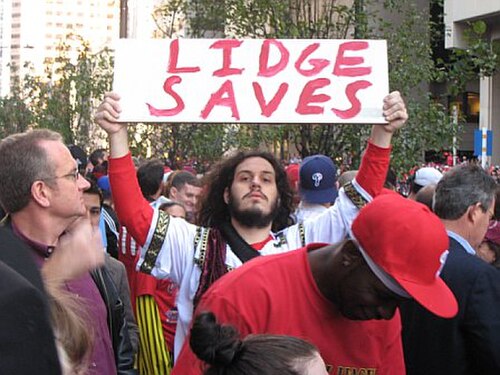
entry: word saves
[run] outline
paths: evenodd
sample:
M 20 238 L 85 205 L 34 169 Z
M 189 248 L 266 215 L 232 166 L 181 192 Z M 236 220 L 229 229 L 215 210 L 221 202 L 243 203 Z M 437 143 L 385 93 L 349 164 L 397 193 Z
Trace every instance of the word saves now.
M 318 93 L 317 91 L 330 85 L 332 80 L 323 76 L 319 78 L 315 77 L 333 64 L 332 76 L 352 78 L 352 82 L 348 83 L 345 88 L 345 95 L 350 105 L 349 109 L 329 108 L 339 119 L 350 119 L 356 116 L 361 110 L 361 103 L 357 96 L 358 91 L 369 87 L 373 84 L 366 78 L 372 73 L 372 66 L 364 66 L 365 60 L 360 54 L 369 47 L 368 42 L 364 41 L 346 41 L 340 44 L 334 61 L 323 58 L 317 58 L 311 57 L 320 46 L 318 42 L 313 42 L 303 48 L 294 63 L 295 73 L 308 78 L 301 91 L 294 111 L 300 115 L 322 115 L 326 108 L 320 104 L 330 101 L 331 97 L 324 93 Z M 233 50 L 241 46 L 244 40 L 224 39 L 216 41 L 210 45 L 210 49 L 220 50 L 222 54 L 222 67 L 212 72 L 213 77 L 227 77 L 216 91 L 212 93 L 201 111 L 200 117 L 205 120 L 209 117 L 213 109 L 217 106 L 227 107 L 231 112 L 231 117 L 237 121 L 241 119 L 236 99 L 236 95 L 231 77 L 242 75 L 246 68 L 233 66 L 232 61 Z M 170 108 L 158 108 L 146 102 L 150 115 L 161 117 L 170 117 L 175 116 L 183 111 L 186 103 L 176 89 L 176 85 L 182 85 L 182 76 L 199 72 L 201 66 L 178 66 L 180 49 L 178 39 L 172 40 L 169 47 L 170 51 L 167 69 L 168 76 L 163 84 L 163 91 L 175 101 L 175 105 Z M 291 59 L 290 52 L 280 40 L 267 39 L 262 42 L 259 56 L 257 77 L 273 78 L 288 67 Z M 262 85 L 256 81 L 251 81 L 251 87 L 262 116 L 270 118 L 277 109 L 290 88 L 290 82 L 280 82 L 272 96 L 265 97 Z M 270 55 L 274 48 L 280 58 L 270 66 Z

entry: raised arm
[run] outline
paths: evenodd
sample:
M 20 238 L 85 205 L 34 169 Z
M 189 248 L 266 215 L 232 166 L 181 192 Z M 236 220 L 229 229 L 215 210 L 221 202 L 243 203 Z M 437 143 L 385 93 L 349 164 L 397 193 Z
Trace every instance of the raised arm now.
M 103 101 L 99 106 L 95 115 L 95 120 L 100 127 L 108 134 L 110 145 L 110 158 L 119 158 L 125 156 L 129 153 L 127 128 L 127 124 L 118 122 L 121 111 L 120 102 L 119 104 L 120 97 L 117 93 L 111 92 L 106 92 Z
M 399 93 L 394 91 L 384 99 L 384 115 L 389 123 L 385 125 L 373 125 L 371 136 L 363 156 L 360 168 L 353 182 L 340 189 L 337 201 L 328 211 L 313 219 L 303 223 L 303 234 L 301 235 L 301 227 L 296 225 L 288 228 L 288 236 L 294 239 L 299 246 L 313 242 L 336 243 L 344 239 L 349 232 L 353 221 L 363 206 L 382 191 L 390 163 L 391 141 L 393 133 L 404 125 L 407 119 L 406 107 Z
M 142 246 L 146 241 L 149 230 L 153 217 L 153 210 L 146 200 L 143 196 L 138 183 L 134 166 L 131 157 L 128 145 L 128 141 L 127 124 L 117 122 L 121 111 L 119 94 L 110 92 L 105 94 L 104 100 L 99 106 L 95 115 L 95 119 L 99 126 L 108 134 L 110 146 L 109 175 L 113 198 L 117 214 L 121 224 L 125 226 L 135 240 Z
M 384 125 L 373 125 L 370 141 L 376 146 L 386 148 L 390 147 L 391 143 L 392 135 L 405 124 L 408 118 L 406 107 L 401 95 L 398 91 L 392 92 L 384 98 L 383 114 L 388 123 Z
M 354 182 L 360 187 L 372 198 L 378 195 L 381 191 L 385 181 L 389 166 L 390 160 L 391 142 L 393 134 L 404 125 L 408 117 L 405 104 L 399 92 L 395 91 L 384 98 L 383 113 L 388 123 L 384 125 L 373 125 L 371 135 L 357 175 Z

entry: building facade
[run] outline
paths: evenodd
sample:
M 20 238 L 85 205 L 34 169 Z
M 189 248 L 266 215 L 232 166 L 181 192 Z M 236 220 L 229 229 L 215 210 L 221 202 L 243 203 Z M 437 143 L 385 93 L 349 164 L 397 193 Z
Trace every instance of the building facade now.
M 481 20 L 485 22 L 487 26 L 487 37 L 495 44 L 500 42 L 500 0 L 444 0 L 444 7 L 446 31 L 445 48 L 467 48 L 464 32 L 468 26 L 469 22 Z M 491 158 L 487 158 L 484 162 L 488 164 L 496 165 L 500 165 L 500 72 L 492 77 L 481 78 L 477 83 L 471 82 L 471 93 L 467 93 L 470 97 L 465 97 L 464 103 L 467 105 L 475 90 L 479 98 L 479 108 L 473 109 L 473 114 L 478 113 L 478 119 L 477 126 L 481 129 L 487 129 L 493 131 L 493 145 Z

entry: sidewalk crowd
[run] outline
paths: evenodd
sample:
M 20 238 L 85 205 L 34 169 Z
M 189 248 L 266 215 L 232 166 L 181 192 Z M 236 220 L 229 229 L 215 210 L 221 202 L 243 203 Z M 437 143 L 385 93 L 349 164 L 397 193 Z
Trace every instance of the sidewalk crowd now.
M 108 135 L 109 148 L 84 152 L 85 146 L 65 145 L 60 134 L 43 128 L 12 135 L 0 141 L 0 202 L 3 212 L 0 233 L 0 374 L 97 374 L 101 375 L 122 374 L 246 374 L 367 375 L 500 374 L 500 218 L 498 178 L 499 167 L 482 168 L 476 162 L 463 159 L 456 163 L 443 153 L 442 162 L 418 164 L 399 179 L 390 169 L 391 139 L 408 119 L 405 102 L 397 91 L 384 97 L 383 108 L 386 125 L 374 125 L 358 169 L 341 171 L 329 155 L 312 155 L 281 161 L 268 152 L 257 150 L 237 151 L 211 166 L 193 158 L 181 166 L 158 160 L 139 160 L 130 155 L 127 124 L 120 122 L 120 96 L 109 91 L 98 108 L 94 120 Z

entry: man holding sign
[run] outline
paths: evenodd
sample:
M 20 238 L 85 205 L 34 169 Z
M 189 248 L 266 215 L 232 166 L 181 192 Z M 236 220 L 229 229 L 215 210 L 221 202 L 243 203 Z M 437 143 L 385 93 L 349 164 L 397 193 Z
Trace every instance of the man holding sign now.
M 195 304 L 209 285 L 229 270 L 240 266 L 247 260 L 255 256 L 280 253 L 297 249 L 311 242 L 336 243 L 344 239 L 352 222 L 358 213 L 358 206 L 352 202 L 368 202 L 381 191 L 389 165 L 390 143 L 393 133 L 405 123 L 407 116 L 405 105 L 399 93 L 395 91 L 383 99 L 383 113 L 388 123 L 384 125 L 374 125 L 358 174 L 352 184 L 340 190 L 337 202 L 324 214 L 307 223 L 287 227 L 292 208 L 292 196 L 285 172 L 279 162 L 271 154 L 260 152 L 240 153 L 224 161 L 208 175 L 209 181 L 200 203 L 200 226 L 192 225 L 181 219 L 172 217 L 151 207 L 141 194 L 128 146 L 127 124 L 119 122 L 121 108 L 118 93 L 108 93 L 99 107 L 95 117 L 99 125 L 108 133 L 110 142 L 110 178 L 116 209 L 121 222 L 142 247 L 141 259 L 138 264 L 139 269 L 158 278 L 168 277 L 179 285 L 178 304 L 179 316 L 174 349 L 176 355 L 179 353 L 189 328 Z
M 179 285 L 178 302 L 179 313 L 174 352 L 177 357 L 190 326 L 194 307 L 202 295 L 215 280 L 255 256 L 280 253 L 297 249 L 311 242 L 337 243 L 346 236 L 362 202 L 369 201 L 381 191 L 388 169 L 391 137 L 407 120 L 406 107 L 398 91 L 382 98 L 387 91 L 387 60 L 372 52 L 373 42 L 331 41 L 224 40 L 220 41 L 194 40 L 166 40 L 136 43 L 130 48 L 117 48 L 114 89 L 116 93 L 107 93 L 95 116 L 97 123 L 108 133 L 110 142 L 110 178 L 116 209 L 120 220 L 141 247 L 140 270 L 159 278 L 169 278 Z M 340 191 L 336 204 L 316 219 L 304 224 L 289 226 L 292 209 L 292 195 L 283 167 L 271 154 L 263 152 L 241 152 L 223 161 L 208 174 L 206 188 L 200 203 L 198 227 L 153 209 L 143 197 L 138 186 L 128 144 L 126 121 L 289 122 L 341 122 L 365 122 L 369 118 L 381 124 L 374 126 L 359 172 L 353 183 Z M 325 103 L 334 100 L 344 103 L 340 97 L 316 93 L 335 78 L 336 85 L 346 92 L 360 85 L 359 81 L 370 81 L 365 90 L 356 90 L 350 104 L 329 103 L 331 110 L 325 110 Z M 260 110 L 239 105 L 248 103 L 251 99 L 237 100 L 235 93 L 249 93 L 244 87 L 253 87 L 257 96 L 269 90 L 278 90 L 273 99 L 259 100 Z M 277 81 L 267 81 L 273 78 L 293 79 L 293 84 L 283 86 Z M 160 107 L 158 97 L 165 99 L 165 93 L 171 100 Z M 203 92 L 209 86 L 210 98 L 206 105 Z M 157 58 L 151 58 L 151 52 L 156 50 Z M 368 105 L 356 105 L 359 100 Z M 191 48 L 181 48 L 189 43 Z M 269 111 L 271 104 L 275 110 Z

